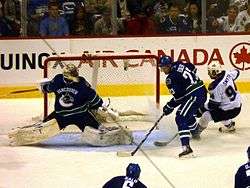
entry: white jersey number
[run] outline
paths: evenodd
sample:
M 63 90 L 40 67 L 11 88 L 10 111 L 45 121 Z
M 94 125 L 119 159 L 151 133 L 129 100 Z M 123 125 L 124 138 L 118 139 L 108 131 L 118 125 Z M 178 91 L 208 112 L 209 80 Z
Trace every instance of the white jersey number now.
M 123 184 L 122 188 L 133 188 L 134 182 L 131 180 L 125 180 L 124 184 Z

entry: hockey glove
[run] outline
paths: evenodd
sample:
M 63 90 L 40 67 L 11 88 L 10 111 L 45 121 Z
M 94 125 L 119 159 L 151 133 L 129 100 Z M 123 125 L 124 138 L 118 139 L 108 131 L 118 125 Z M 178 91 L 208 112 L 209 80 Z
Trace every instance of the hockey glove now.
M 47 85 L 52 81 L 47 78 L 46 78 L 41 80 L 39 85 L 38 88 L 39 90 L 43 92 L 43 93 L 48 92 L 47 89 Z
M 168 102 L 163 108 L 163 112 L 165 116 L 166 114 L 166 116 L 173 112 L 174 108 L 172 108 L 172 107 L 168 105 Z

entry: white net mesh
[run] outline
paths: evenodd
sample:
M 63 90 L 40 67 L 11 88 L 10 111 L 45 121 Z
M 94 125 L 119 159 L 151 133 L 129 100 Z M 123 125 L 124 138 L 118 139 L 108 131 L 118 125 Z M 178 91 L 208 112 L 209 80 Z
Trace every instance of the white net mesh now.
M 75 55 L 71 55 L 59 57 L 50 57 L 45 61 L 44 72 L 44 77 L 51 79 L 57 74 L 61 74 L 63 68 L 66 64 L 73 63 L 79 68 L 79 74 L 84 77 L 104 100 L 111 97 L 111 106 L 121 112 L 132 110 L 147 114 L 154 117 L 157 103 L 158 103 L 157 98 L 159 98 L 159 93 L 157 93 L 157 88 L 159 84 L 157 84 L 157 56 L 146 54 L 134 54 L 107 54 Z M 53 110 L 53 94 L 49 97 L 45 96 L 45 113 L 48 113 Z

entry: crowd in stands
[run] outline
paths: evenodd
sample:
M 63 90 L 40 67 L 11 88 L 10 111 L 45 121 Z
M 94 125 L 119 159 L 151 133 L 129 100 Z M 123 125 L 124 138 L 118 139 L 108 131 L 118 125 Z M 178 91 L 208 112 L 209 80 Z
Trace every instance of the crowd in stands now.
M 21 5 L 20 0 L 0 0 L 0 36 L 24 36 L 23 32 L 26 31 L 25 35 L 30 36 L 40 36 L 45 37 L 50 36 L 54 37 L 73 36 L 87 36 L 122 35 L 149 35 L 175 33 L 199 33 L 206 29 L 206 32 L 212 33 L 231 32 L 250 32 L 250 0 L 206 0 L 206 23 L 202 23 L 201 0 L 117 0 L 116 6 L 112 6 L 111 3 L 116 1 L 106 0 L 27 0 L 27 17 L 20 13 L 25 10 L 21 10 Z M 115 11 L 112 7 L 116 7 Z

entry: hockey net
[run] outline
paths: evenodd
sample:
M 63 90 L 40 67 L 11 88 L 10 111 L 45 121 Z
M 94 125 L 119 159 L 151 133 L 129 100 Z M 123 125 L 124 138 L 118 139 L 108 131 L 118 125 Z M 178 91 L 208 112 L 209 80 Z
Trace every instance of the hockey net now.
M 159 101 L 159 87 L 160 83 L 158 64 L 158 56 L 149 54 L 128 53 L 124 54 L 105 53 L 103 54 L 97 53 L 99 54 L 89 54 L 54 56 L 47 58 L 44 63 L 44 78 L 52 79 L 57 74 L 61 74 L 64 66 L 70 63 L 75 64 L 79 69 L 79 75 L 84 77 L 104 100 L 104 101 L 110 99 L 111 103 L 111 107 L 121 112 L 125 112 L 132 111 L 150 115 L 153 116 L 159 115 L 156 111 Z M 44 117 L 46 117 L 49 113 L 53 111 L 54 95 L 52 94 L 44 94 Z M 142 120 L 140 116 L 138 121 Z

